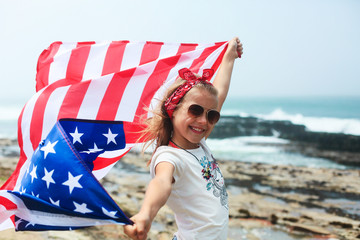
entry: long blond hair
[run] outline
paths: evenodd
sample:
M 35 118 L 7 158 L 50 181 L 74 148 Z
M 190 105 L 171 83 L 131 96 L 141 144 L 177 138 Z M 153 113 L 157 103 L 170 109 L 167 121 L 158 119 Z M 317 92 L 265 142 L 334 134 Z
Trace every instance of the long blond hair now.
M 166 111 L 164 105 L 167 99 L 174 93 L 177 88 L 183 84 L 186 80 L 179 78 L 168 88 L 166 93 L 163 98 L 154 110 L 150 110 L 154 115 L 150 118 L 143 120 L 146 126 L 142 133 L 141 139 L 146 141 L 143 147 L 143 153 L 150 146 L 155 143 L 155 147 L 154 152 L 158 147 L 163 146 L 167 146 L 172 136 L 173 128 L 173 124 Z M 217 90 L 212 84 L 208 84 L 200 82 L 193 87 L 199 88 L 207 90 L 211 95 L 217 96 Z M 180 100 L 175 111 L 181 104 L 183 100 Z M 182 99 L 187 95 L 185 95 Z

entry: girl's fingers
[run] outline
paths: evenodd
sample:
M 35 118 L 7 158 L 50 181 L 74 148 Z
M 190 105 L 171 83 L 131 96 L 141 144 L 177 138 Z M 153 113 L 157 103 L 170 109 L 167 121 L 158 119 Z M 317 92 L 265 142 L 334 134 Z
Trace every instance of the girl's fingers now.
M 233 45 L 238 57 L 241 58 L 242 52 L 242 45 L 239 38 L 238 37 L 234 37 L 231 41 L 233 44 Z
M 237 41 L 237 50 L 238 56 L 240 59 L 243 52 L 243 49 L 242 44 L 238 38 Z
M 144 228 L 144 225 L 140 224 L 139 226 L 138 224 L 137 232 L 137 236 L 139 240 L 147 239 L 146 238 L 147 235 Z
M 237 50 L 238 57 L 241 58 L 241 56 L 243 52 L 242 49 L 243 51 L 242 45 L 238 45 Z
M 135 223 L 134 225 L 125 225 L 124 228 L 124 233 L 130 237 L 132 239 L 138 239 L 137 236 L 137 231 Z
M 242 52 L 237 51 L 238 57 L 241 58 Z

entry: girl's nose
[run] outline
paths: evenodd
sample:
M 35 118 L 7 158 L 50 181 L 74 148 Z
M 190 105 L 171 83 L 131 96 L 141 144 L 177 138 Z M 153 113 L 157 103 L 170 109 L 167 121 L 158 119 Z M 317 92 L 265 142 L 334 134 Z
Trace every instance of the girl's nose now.
M 206 117 L 207 113 L 204 111 L 203 115 L 202 113 L 197 119 L 198 122 L 205 125 L 206 123 L 207 125 L 207 115 Z

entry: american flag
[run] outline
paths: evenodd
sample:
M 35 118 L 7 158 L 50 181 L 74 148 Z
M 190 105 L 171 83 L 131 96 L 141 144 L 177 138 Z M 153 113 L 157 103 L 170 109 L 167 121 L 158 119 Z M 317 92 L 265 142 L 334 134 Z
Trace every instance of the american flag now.
M 227 42 L 204 44 L 180 44 L 156 42 L 109 41 L 111 42 L 87 42 L 69 43 L 55 42 L 42 52 L 38 60 L 36 80 L 36 94 L 27 102 L 20 115 L 18 122 L 18 140 L 20 148 L 20 159 L 14 172 L 0 190 L 0 230 L 15 226 L 18 230 L 65 229 L 102 224 L 107 221 L 128 224 L 129 220 L 116 205 L 97 181 L 103 177 L 119 159 L 133 147 L 139 137 L 142 116 L 147 113 L 143 107 L 153 108 L 161 98 L 168 86 L 172 84 L 178 75 L 177 71 L 185 67 L 200 74 L 203 69 L 210 68 L 217 70 L 227 46 Z M 71 170 L 75 165 L 84 166 L 77 172 L 63 169 L 66 150 L 57 149 L 70 149 L 76 158 L 68 161 Z M 59 190 L 52 193 L 53 189 L 62 188 L 66 193 L 66 181 L 69 194 L 66 199 L 60 199 Z M 58 214 L 68 216 L 70 224 L 60 225 Z M 80 182 L 90 178 L 97 187 L 83 186 Z M 97 198 L 96 206 L 88 201 L 87 194 Z M 82 130 L 84 124 L 93 129 L 98 128 L 104 132 Z M 49 218 L 36 217 L 39 211 Z M 61 175 L 55 180 L 55 173 L 59 173 L 62 168 Z M 77 194 L 84 200 L 77 199 Z M 121 127 L 121 131 L 115 127 L 114 126 Z M 56 205 L 60 200 L 60 207 Z M 96 207 L 101 205 L 104 209 Z
M 9 191 L 2 195 L 8 198 L 18 206 L 15 218 L 16 230 L 67 230 L 87 226 L 114 223 L 132 224 L 92 174 L 93 164 L 94 159 L 103 152 L 123 149 L 125 145 L 125 134 L 122 122 L 87 121 L 64 119 L 57 122 L 45 140 L 41 141 L 38 147 L 34 152 L 32 158 L 27 164 L 26 171 L 21 180 L 20 191 Z

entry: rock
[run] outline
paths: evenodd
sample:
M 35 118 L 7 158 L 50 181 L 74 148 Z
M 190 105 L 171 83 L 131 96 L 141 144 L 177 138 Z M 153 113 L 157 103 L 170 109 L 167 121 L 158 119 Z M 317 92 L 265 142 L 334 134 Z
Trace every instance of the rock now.
M 278 222 L 278 218 L 275 214 L 271 214 L 270 217 L 270 221 L 272 224 L 276 224 Z
M 303 154 L 315 157 L 326 158 L 345 165 L 360 166 L 360 136 L 356 136 L 347 134 L 340 133 L 312 132 L 306 129 L 304 125 L 293 124 L 289 121 L 275 121 L 265 120 L 253 117 L 227 116 L 222 116 L 218 123 L 215 126 L 209 138 L 225 138 L 243 136 L 276 136 L 285 139 L 291 140 L 292 142 L 286 146 L 285 150 L 303 153 Z
M 360 136 L 356 136 L 347 134 L 339 133 L 313 132 L 307 130 L 304 125 L 294 124 L 289 121 L 284 121 L 266 120 L 253 117 L 227 116 L 222 116 L 218 123 L 215 126 L 210 136 L 212 138 L 226 138 L 238 136 L 270 136 L 277 135 L 282 138 L 292 140 L 316 143 L 320 148 L 338 150 L 360 152 Z
M 218 160 L 219 165 L 226 180 L 229 195 L 230 229 L 237 234 L 244 234 L 238 230 L 244 228 L 247 232 L 247 240 L 257 238 L 251 235 L 251 229 L 267 228 L 286 229 L 294 229 L 298 231 L 307 232 L 311 235 L 322 235 L 340 239 L 354 239 L 360 235 L 360 220 L 359 215 L 348 213 L 342 202 L 325 201 L 329 199 L 346 199 L 353 202 L 355 208 L 360 201 L 360 170 L 319 169 L 302 167 L 248 163 L 233 161 L 224 161 Z M 146 187 L 150 179 L 146 163 L 149 158 L 143 158 L 130 152 L 117 164 L 101 182 L 105 188 L 128 216 L 132 216 L 140 209 Z M 110 225 L 89 228 L 68 233 L 62 232 L 52 235 L 48 232 L 42 233 L 16 233 L 4 236 L 10 239 L 47 239 L 52 236 L 61 239 L 128 239 L 124 234 L 121 226 Z M 165 239 L 170 239 L 177 228 L 172 211 L 167 207 L 163 207 L 155 218 L 153 226 L 149 233 L 149 238 L 154 240 Z M 15 167 L 16 159 L 0 158 L 0 176 L 6 180 Z
M 4 138 L 0 138 L 0 146 L 10 146 L 17 145 L 17 140 L 15 139 Z
M 315 234 L 326 235 L 331 235 L 331 232 L 321 227 L 315 226 L 311 226 L 303 224 L 295 223 L 291 224 L 289 224 L 291 227 L 293 231 L 298 231 L 307 232 Z
M 245 163 L 225 161 L 218 161 L 221 167 L 228 187 L 233 186 L 247 188 L 237 195 L 229 194 L 230 215 L 233 220 L 238 219 L 243 222 L 251 219 L 266 220 L 273 224 L 280 226 L 284 226 L 290 229 L 295 225 L 298 231 L 307 232 L 314 234 L 323 234 L 331 236 L 340 237 L 344 239 L 352 239 L 360 232 L 360 228 L 356 230 L 354 226 L 359 226 L 360 222 L 359 216 L 347 213 L 345 209 L 341 206 L 341 202 L 328 202 L 323 200 L 330 199 L 344 199 L 353 200 L 355 205 L 360 202 L 360 195 L 359 170 L 318 169 L 304 167 L 284 166 L 278 165 L 275 167 L 272 165 L 253 163 Z M 331 210 L 336 208 L 336 212 Z M 351 235 L 348 230 L 352 231 Z
M 242 218 L 249 218 L 251 216 L 249 211 L 246 209 L 240 209 L 238 210 L 239 214 L 239 217 Z
M 353 225 L 349 223 L 347 223 L 336 221 L 330 222 L 331 225 L 335 225 L 339 226 L 343 228 L 349 229 L 353 228 Z

